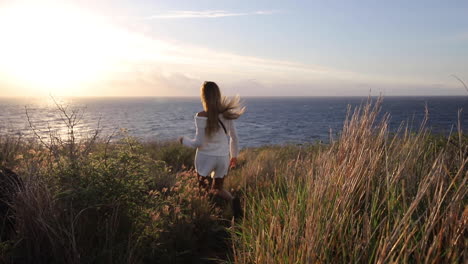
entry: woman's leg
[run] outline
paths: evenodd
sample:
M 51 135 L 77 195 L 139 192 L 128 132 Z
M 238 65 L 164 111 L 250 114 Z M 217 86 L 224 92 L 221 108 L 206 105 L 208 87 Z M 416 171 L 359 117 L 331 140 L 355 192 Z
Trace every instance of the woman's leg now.
M 211 177 L 207 176 L 201 176 L 201 175 L 197 173 L 198 180 L 200 191 L 202 191 L 202 190 L 206 193 L 208 193 L 210 190 L 212 186 L 213 179 Z
M 215 178 L 213 188 L 215 192 L 215 194 L 219 195 L 220 197 L 226 200 L 231 202 L 234 218 L 237 219 L 241 218 L 243 215 L 243 211 L 241 206 L 240 199 L 237 197 L 233 197 L 232 194 L 223 188 L 224 178 Z
M 194 163 L 197 174 L 199 188 L 201 193 L 203 192 L 207 193 L 211 190 L 213 180 L 212 179 L 209 175 L 214 168 L 216 164 L 216 160 L 214 159 L 210 156 L 205 155 L 197 151 L 196 154 Z M 208 175 L 206 176 L 201 176 L 203 175 Z
M 224 177 L 227 175 L 229 167 L 229 157 L 228 155 L 226 156 L 222 156 L 216 157 L 216 165 L 214 173 L 214 183 L 213 187 L 215 194 L 228 201 L 232 201 L 233 197 L 229 192 L 223 189 Z
M 215 194 L 219 195 L 220 197 L 226 200 L 230 201 L 234 198 L 233 197 L 230 192 L 229 192 L 223 188 L 224 178 L 215 178 L 213 188 L 215 192 Z

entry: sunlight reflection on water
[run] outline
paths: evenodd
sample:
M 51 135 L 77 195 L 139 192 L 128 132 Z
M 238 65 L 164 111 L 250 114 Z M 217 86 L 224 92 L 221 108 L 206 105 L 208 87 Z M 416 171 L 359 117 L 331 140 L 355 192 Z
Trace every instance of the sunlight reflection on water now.
M 99 126 L 102 135 L 109 135 L 125 128 L 130 135 L 146 140 L 172 140 L 182 135 L 193 136 L 195 129 L 193 119 L 194 114 L 202 109 L 199 98 L 57 98 L 57 103 L 66 108 L 69 113 L 76 111 L 81 118 L 76 128 L 77 138 L 89 136 Z M 328 141 L 330 128 L 335 134 L 339 132 L 343 124 L 348 104 L 356 107 L 365 100 L 357 97 L 335 98 L 304 97 L 306 98 L 246 98 L 247 112 L 236 122 L 242 146 L 256 146 L 266 144 L 297 143 L 313 142 L 317 140 Z M 50 132 L 65 136 L 68 130 L 60 112 L 51 98 L 1 98 L 0 103 L 0 134 L 31 136 L 32 131 L 26 115 L 26 109 L 30 118 L 31 124 L 41 136 L 47 137 Z M 457 111 L 461 108 L 468 109 L 468 99 L 464 97 L 388 97 L 384 99 L 383 112 L 391 112 L 390 129 L 395 130 L 402 121 L 412 122 L 415 129 L 424 116 L 424 109 L 426 102 L 429 108 L 430 117 L 428 125 L 436 132 L 447 132 L 457 123 Z M 462 112 L 461 121 L 466 124 L 468 115 Z

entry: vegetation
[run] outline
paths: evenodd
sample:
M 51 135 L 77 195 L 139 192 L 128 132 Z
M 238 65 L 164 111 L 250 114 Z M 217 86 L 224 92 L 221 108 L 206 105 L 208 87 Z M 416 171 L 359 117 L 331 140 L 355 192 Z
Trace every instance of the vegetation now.
M 76 140 L 73 131 L 77 113 L 61 110 L 69 131 L 67 139 L 61 139 L 51 134 L 49 138 L 26 139 L 0 136 L 0 163 L 20 174 L 24 185 L 9 204 L 15 220 L 14 234 L 0 241 L 0 262 L 9 263 L 359 263 L 466 263 L 468 251 L 467 229 L 468 223 L 467 186 L 468 137 L 460 129 L 448 137 L 432 135 L 423 126 L 418 132 L 409 131 L 404 125 L 395 135 L 388 132 L 388 116 L 379 115 L 379 101 L 351 111 L 339 139 L 328 144 L 269 146 L 242 150 L 238 167 L 232 171 L 226 182 L 226 187 L 242 199 L 245 213 L 242 220 L 233 222 L 228 204 L 213 201 L 209 195 L 198 190 L 195 176 L 192 170 L 194 151 L 173 142 L 160 143 L 139 141 L 124 134 L 113 138 L 100 138 L 97 133 L 88 139 Z

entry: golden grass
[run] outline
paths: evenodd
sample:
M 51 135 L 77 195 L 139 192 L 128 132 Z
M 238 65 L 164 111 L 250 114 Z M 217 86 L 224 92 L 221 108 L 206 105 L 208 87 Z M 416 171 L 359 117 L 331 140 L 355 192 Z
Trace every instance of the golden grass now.
M 6 241 L 0 241 L 0 263 L 214 263 L 218 262 L 239 263 L 466 263 L 468 256 L 467 228 L 468 224 L 467 185 L 468 137 L 463 135 L 460 123 L 456 133 L 447 137 L 433 135 L 423 126 L 415 133 L 402 124 L 397 134 L 389 132 L 389 116 L 380 114 L 381 99 L 374 103 L 369 102 L 349 113 L 340 136 L 329 144 L 270 146 L 242 150 L 238 168 L 232 171 L 226 181 L 226 187 L 236 195 L 242 195 L 245 216 L 230 228 L 230 209 L 221 211 L 199 192 L 193 171 L 179 171 L 192 167 L 194 151 L 174 143 L 141 142 L 126 136 L 113 143 L 93 136 L 89 141 L 77 142 L 72 133 L 68 139 L 48 142 L 0 137 L 0 164 L 12 168 L 21 175 L 25 187 L 16 196 L 11 205 L 15 218 L 15 236 Z
M 325 147 L 317 147 L 314 151 L 296 148 L 296 153 L 281 153 L 284 149 L 265 149 L 254 154 L 250 151 L 242 153 L 246 164 L 230 179 L 232 185 L 243 184 L 246 213 L 244 220 L 235 228 L 234 263 L 409 263 L 466 263 L 467 253 L 467 233 L 468 208 L 466 204 L 467 158 L 467 141 L 460 131 L 456 141 L 452 140 L 441 143 L 430 135 L 423 126 L 417 133 L 410 133 L 404 126 L 397 135 L 390 135 L 388 128 L 388 116 L 383 116 L 379 122 L 380 100 L 373 104 L 369 103 L 357 109 L 348 117 L 338 140 Z

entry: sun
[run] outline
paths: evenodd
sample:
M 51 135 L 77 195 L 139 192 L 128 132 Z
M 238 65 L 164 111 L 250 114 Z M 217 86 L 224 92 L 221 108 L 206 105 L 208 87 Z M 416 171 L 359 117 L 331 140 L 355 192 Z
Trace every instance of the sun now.
M 93 16 L 77 8 L 70 6 L 42 5 L 27 4 L 11 6 L 0 10 L 0 34 L 2 39 L 0 43 L 0 74 L 14 81 L 30 87 L 29 91 L 43 93 L 57 93 L 65 95 L 79 95 L 83 86 L 102 77 L 116 64 L 118 51 L 125 40 L 117 30 L 98 17 Z

